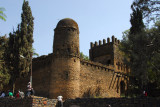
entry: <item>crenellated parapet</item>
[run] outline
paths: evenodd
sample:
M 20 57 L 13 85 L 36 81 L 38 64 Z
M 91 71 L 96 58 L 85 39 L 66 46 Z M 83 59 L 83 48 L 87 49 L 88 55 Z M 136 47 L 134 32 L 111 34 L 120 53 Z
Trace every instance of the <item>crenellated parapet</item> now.
M 91 42 L 90 45 L 89 56 L 90 60 L 94 61 L 95 62 L 99 62 L 106 65 L 110 65 L 108 64 L 114 65 L 114 63 L 115 51 L 117 50 L 119 43 L 120 45 L 120 40 L 119 40 L 113 36 L 110 38 L 104 39 L 101 41 L 100 39 L 99 42 L 95 41 L 95 43 Z
M 90 42 L 90 49 L 94 48 L 95 47 L 106 45 L 111 45 L 112 44 L 119 45 L 120 44 L 120 40 L 119 40 L 113 36 L 111 38 L 110 40 L 110 38 L 106 38 L 108 39 L 106 40 L 107 39 L 103 39 L 103 43 L 100 39 L 97 43 L 97 41 L 94 42 L 96 43 Z M 112 39 L 112 43 L 111 40 Z M 105 42 L 107 41 L 107 43 Z

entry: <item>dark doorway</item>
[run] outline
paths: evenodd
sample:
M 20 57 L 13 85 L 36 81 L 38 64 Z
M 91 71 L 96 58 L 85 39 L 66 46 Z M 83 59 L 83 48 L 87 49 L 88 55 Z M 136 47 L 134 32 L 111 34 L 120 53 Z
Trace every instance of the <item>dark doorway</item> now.
M 125 83 L 126 82 L 122 81 L 120 83 L 120 93 L 121 95 L 125 95 Z
M 107 63 L 107 65 L 111 64 L 111 60 L 108 60 Z

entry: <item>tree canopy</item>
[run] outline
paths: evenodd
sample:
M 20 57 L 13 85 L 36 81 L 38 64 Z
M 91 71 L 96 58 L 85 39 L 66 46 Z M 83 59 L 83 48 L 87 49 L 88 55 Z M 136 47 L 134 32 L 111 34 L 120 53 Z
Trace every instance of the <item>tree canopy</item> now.
M 150 22 L 152 20 L 156 21 L 160 16 L 160 0 L 134 0 L 132 4 L 131 8 L 138 8 L 142 11 L 143 17 L 147 19 L 147 22 Z
M 6 36 L 0 36 L 0 91 L 3 87 L 3 86 L 9 83 L 10 76 L 8 72 L 8 70 L 5 65 L 4 55 L 5 53 L 4 54 L 6 46 L 8 39 Z
M 83 54 L 83 52 L 80 52 L 80 58 L 85 60 L 89 60 L 89 57 L 88 56 Z
M 144 26 L 143 21 L 143 17 L 142 12 L 143 11 L 138 8 L 132 8 L 133 12 L 131 15 L 131 19 L 130 20 L 131 24 L 131 28 L 123 33 L 123 39 L 121 42 L 121 44 L 120 49 L 123 51 L 124 55 L 124 62 L 128 65 L 129 65 L 131 70 L 130 75 L 133 78 L 130 78 L 130 85 L 132 86 L 132 90 L 133 89 L 137 87 L 140 93 L 143 90 L 148 90 L 146 91 L 158 89 L 158 86 L 160 90 L 160 82 L 159 78 L 160 72 L 160 65 L 159 67 L 160 57 L 160 23 L 158 20 L 152 28 L 148 29 Z M 150 96 L 152 94 L 153 96 L 153 92 L 150 92 Z M 148 87 L 151 86 L 150 88 Z M 153 85 L 154 83 L 154 87 Z
M 9 34 L 9 40 L 7 45 L 8 45 L 5 51 L 6 51 L 5 58 L 6 64 L 9 70 L 11 75 L 11 79 L 13 87 L 13 91 L 14 90 L 16 78 L 25 76 L 26 75 L 31 71 L 32 56 L 33 52 L 32 49 L 33 49 L 32 45 L 33 41 L 33 29 L 34 23 L 33 21 L 34 19 L 32 15 L 31 9 L 28 2 L 24 0 L 22 8 L 22 12 L 21 17 L 22 21 L 21 22 L 17 27 L 16 31 L 13 30 L 13 32 Z M 21 57 L 19 56 L 23 56 L 23 58 Z

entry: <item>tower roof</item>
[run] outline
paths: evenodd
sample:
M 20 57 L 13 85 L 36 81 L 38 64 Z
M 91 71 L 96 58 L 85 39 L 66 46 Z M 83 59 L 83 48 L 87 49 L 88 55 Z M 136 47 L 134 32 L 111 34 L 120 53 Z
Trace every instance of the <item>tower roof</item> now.
M 60 20 L 57 25 L 56 28 L 65 27 L 72 27 L 78 30 L 79 30 L 78 25 L 73 19 L 67 18 L 63 18 L 65 19 Z

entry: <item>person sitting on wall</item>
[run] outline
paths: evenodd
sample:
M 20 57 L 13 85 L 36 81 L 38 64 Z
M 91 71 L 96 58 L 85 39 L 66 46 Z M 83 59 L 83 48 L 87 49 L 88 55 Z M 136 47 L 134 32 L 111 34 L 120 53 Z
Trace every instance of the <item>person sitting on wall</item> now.
M 20 91 L 19 92 L 20 98 L 24 98 L 25 96 L 24 92 Z
M 145 89 L 143 92 L 143 96 L 145 96 L 145 92 L 146 94 Z
M 143 93 L 143 97 L 147 97 L 147 93 L 144 89 Z
M 13 94 L 10 90 L 9 94 L 9 98 L 13 98 Z
M 0 98 L 4 98 L 5 96 L 5 92 L 3 91 L 2 90 Z
M 31 95 L 31 91 L 32 87 L 31 86 L 31 82 L 28 82 L 27 89 L 27 97 L 29 97 Z
M 16 94 L 16 98 L 19 99 L 20 97 L 19 90 Z
M 147 97 L 147 92 L 145 92 L 145 97 Z

